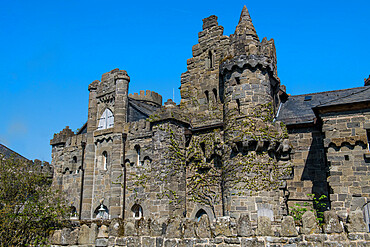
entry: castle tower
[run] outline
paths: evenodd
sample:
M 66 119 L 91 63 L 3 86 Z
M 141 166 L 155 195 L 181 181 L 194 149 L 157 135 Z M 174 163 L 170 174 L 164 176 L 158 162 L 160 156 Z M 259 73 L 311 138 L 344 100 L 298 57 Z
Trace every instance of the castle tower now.
M 203 20 L 203 30 L 198 35 L 200 42 L 192 47 L 192 51 L 193 57 L 187 60 L 187 71 L 181 75 L 181 101 L 180 106 L 190 117 L 193 126 L 208 125 L 222 122 L 222 105 L 220 101 L 219 72 L 219 62 L 228 54 L 229 44 L 229 38 L 223 34 L 224 27 L 218 25 L 217 16 L 213 15 Z
M 113 182 L 120 182 L 123 170 L 121 162 L 124 147 L 123 132 L 123 128 L 127 120 L 128 94 L 128 87 L 130 79 L 126 71 L 115 69 L 102 75 L 102 80 L 92 82 L 89 86 L 89 103 L 87 129 L 87 136 L 85 152 L 84 177 L 81 218 L 84 219 L 95 219 L 100 209 L 105 209 L 104 218 L 114 218 L 122 215 L 123 193 L 121 186 Z
M 269 42 L 265 37 L 260 43 L 247 8 L 244 6 L 240 19 L 234 34 L 230 35 L 230 43 L 232 55 L 230 59 L 226 60 L 221 66 L 222 83 L 224 88 L 224 96 L 225 110 L 224 114 L 228 114 L 231 110 L 236 111 L 239 117 L 250 115 L 256 105 L 272 103 L 275 109 L 278 103 L 278 99 L 277 95 L 280 83 L 276 70 L 276 53 L 273 38 Z
M 275 123 L 273 119 L 279 103 L 278 95 L 280 83 L 276 70 L 276 58 L 274 42 L 271 38 L 270 42 L 265 38 L 260 42 L 246 7 L 244 7 L 234 34 L 230 35 L 230 56 L 220 65 L 220 83 L 223 90 L 224 141 L 227 148 L 223 159 L 224 170 L 228 177 L 231 177 L 230 182 L 225 182 L 224 190 L 226 211 L 230 216 L 237 217 L 247 209 L 239 205 L 247 205 L 253 221 L 262 215 L 267 216 L 274 220 L 279 220 L 284 212 L 282 203 L 285 195 L 277 190 L 279 173 L 285 169 L 279 169 L 283 163 L 278 160 L 277 146 L 282 145 L 284 135 L 280 125 Z M 257 190 L 260 191 L 251 197 L 249 191 Z

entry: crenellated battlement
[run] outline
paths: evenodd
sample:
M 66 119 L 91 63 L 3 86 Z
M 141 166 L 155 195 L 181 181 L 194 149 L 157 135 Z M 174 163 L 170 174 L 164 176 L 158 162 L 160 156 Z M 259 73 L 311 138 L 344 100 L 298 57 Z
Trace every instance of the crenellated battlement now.
M 73 131 L 70 128 L 69 130 L 69 126 L 66 126 L 63 130 L 58 133 L 55 133 L 53 137 L 54 138 L 50 140 L 50 145 L 65 144 L 68 138 L 73 136 L 75 135 Z
M 162 105 L 162 96 L 159 94 L 153 91 L 147 90 L 144 93 L 144 90 L 140 90 L 140 94 L 136 93 L 132 94 L 129 94 L 129 97 L 136 100 L 145 101 L 154 103 L 158 105 Z
M 112 70 L 108 72 L 107 72 L 102 75 L 101 82 L 109 82 L 115 79 L 128 79 L 126 80 L 130 81 L 130 77 L 128 76 L 127 71 L 123 70 L 121 70 L 118 68 Z

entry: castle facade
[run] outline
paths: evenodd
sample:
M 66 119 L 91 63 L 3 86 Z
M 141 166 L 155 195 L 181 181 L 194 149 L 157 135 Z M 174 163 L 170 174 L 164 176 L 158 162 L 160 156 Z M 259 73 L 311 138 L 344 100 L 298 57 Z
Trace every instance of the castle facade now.
M 326 210 L 334 210 L 341 218 L 346 218 L 349 212 L 358 209 L 363 210 L 365 221 L 369 227 L 370 177 L 370 79 L 366 80 L 364 87 L 293 96 L 288 95 L 278 76 L 274 40 L 259 39 L 247 9 L 244 7 L 234 34 L 227 36 L 223 34 L 223 27 L 218 24 L 216 15 L 203 19 L 203 29 L 199 34 L 199 43 L 192 47 L 193 57 L 187 60 L 187 71 L 181 75 L 181 103 L 177 105 L 169 100 L 162 105 L 162 97 L 157 93 L 150 91 L 128 94 L 130 78 L 126 71 L 117 69 L 108 72 L 88 86 L 89 94 L 88 116 L 86 124 L 75 132 L 67 128 L 56 134 L 50 142 L 52 146 L 52 164 L 54 168 L 54 183 L 65 192 L 78 219 L 85 220 L 122 218 L 128 220 L 150 219 L 160 222 L 176 217 L 194 220 L 207 216 L 211 222 L 223 217 L 239 218 L 246 213 L 253 225 L 261 215 L 267 217 L 274 222 L 281 222 L 289 212 L 289 207 L 296 203 L 312 202 L 311 194 L 322 198 Z

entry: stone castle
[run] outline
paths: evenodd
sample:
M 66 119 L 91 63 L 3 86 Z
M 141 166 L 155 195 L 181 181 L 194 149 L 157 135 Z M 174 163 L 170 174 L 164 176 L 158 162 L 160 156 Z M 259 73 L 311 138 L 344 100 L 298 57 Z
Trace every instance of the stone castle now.
M 253 234 L 277 236 L 275 232 L 287 218 L 293 205 L 306 203 L 320 211 L 335 212 L 333 219 L 346 223 L 351 212 L 363 212 L 362 231 L 369 231 L 370 191 L 370 78 L 366 80 L 364 87 L 294 96 L 288 95 L 278 76 L 276 53 L 273 39 L 260 41 L 246 7 L 244 7 L 234 34 L 226 36 L 215 15 L 203 19 L 203 29 L 198 35 L 200 42 L 192 47 L 193 57 L 187 60 L 187 71 L 181 75 L 181 102 L 178 106 L 170 99 L 162 105 L 162 97 L 157 93 L 150 91 L 128 94 L 130 78 L 125 70 L 115 69 L 102 75 L 102 79 L 94 81 L 88 86 L 89 100 L 87 121 L 76 133 L 67 127 L 55 135 L 51 141 L 55 184 L 66 193 L 76 220 L 88 224 L 87 229 L 98 222 L 121 220 L 125 223 L 124 236 L 140 235 L 138 222 L 145 222 L 152 230 L 157 228 L 158 236 L 165 234 L 166 229 L 175 237 L 186 236 L 186 228 L 171 228 L 171 223 L 180 226 L 180 222 L 193 222 L 208 225 L 216 236 L 229 233 L 221 225 L 232 227 L 234 221 L 242 225 L 245 218 Z M 312 200 L 311 194 L 322 198 L 320 205 Z M 259 228 L 263 221 L 269 226 L 265 232 Z M 236 231 L 235 236 L 249 236 Z M 191 232 L 188 236 L 204 235 Z

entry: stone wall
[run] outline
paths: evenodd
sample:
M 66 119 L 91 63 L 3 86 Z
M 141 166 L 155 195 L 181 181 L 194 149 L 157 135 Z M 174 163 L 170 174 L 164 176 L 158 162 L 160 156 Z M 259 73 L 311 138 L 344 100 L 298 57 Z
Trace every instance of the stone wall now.
M 222 217 L 210 222 L 207 217 L 202 217 L 197 221 L 175 218 L 159 224 L 153 220 L 124 221 L 120 219 L 115 219 L 108 221 L 81 221 L 78 226 L 55 231 L 50 239 L 53 246 L 130 246 L 134 247 L 147 246 L 159 247 L 164 246 L 185 247 L 216 246 L 242 246 L 247 247 L 262 246 L 290 247 L 307 246 L 370 246 L 370 234 L 365 232 L 366 228 L 360 211 L 351 212 L 346 222 L 340 222 L 338 216 L 332 211 L 326 212 L 325 217 L 326 222 L 322 227 L 317 224 L 314 214 L 309 211 L 303 215 L 301 227 L 296 227 L 293 218 L 289 216 L 284 218 L 278 226 L 267 217 L 259 217 L 257 225 L 251 225 L 248 215 L 243 215 L 238 219 Z
M 326 155 L 329 164 L 330 172 L 329 182 L 332 192 L 330 196 L 331 204 L 332 209 L 338 211 L 341 217 L 345 218 L 348 214 L 348 210 L 354 210 L 357 208 L 361 208 L 369 201 L 370 195 L 370 160 L 368 159 L 369 151 L 367 141 L 367 131 L 370 127 L 370 109 L 364 109 L 366 110 L 347 111 L 339 113 L 323 113 L 321 116 L 323 123 L 323 130 L 325 135 L 324 144 L 327 151 Z
M 293 149 L 291 156 L 291 160 L 294 165 L 294 175 L 292 180 L 287 180 L 288 202 L 288 206 L 292 206 L 296 203 L 304 204 L 305 201 L 311 203 L 312 199 L 308 194 L 314 194 L 318 196 L 324 195 L 329 198 L 328 180 L 327 179 L 328 170 L 326 162 L 325 151 L 323 145 L 323 137 L 321 131 L 316 126 L 300 127 L 288 127 L 289 139 Z

